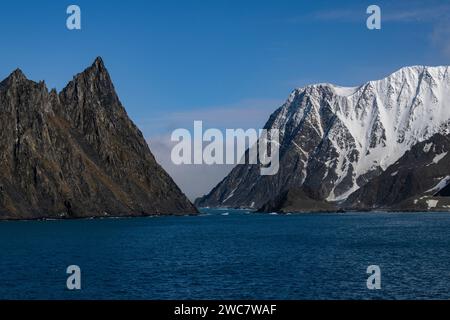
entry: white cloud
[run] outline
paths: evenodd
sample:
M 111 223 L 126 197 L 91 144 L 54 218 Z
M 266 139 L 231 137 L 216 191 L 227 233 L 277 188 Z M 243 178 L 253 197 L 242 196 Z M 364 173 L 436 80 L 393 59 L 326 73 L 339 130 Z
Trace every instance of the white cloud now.
M 153 136 L 148 142 L 152 152 L 155 156 L 157 161 L 168 173 L 187 196 L 192 200 L 207 193 L 230 172 L 234 165 L 175 165 L 171 160 L 171 151 L 175 143 L 170 140 L 170 135 L 163 135 L 161 136 Z
M 240 128 L 247 129 L 251 128 L 258 129 L 262 128 L 269 117 L 278 107 L 282 105 L 283 101 L 275 99 L 247 99 L 237 103 L 225 106 L 217 106 L 208 108 L 196 109 L 180 112 L 168 112 L 155 118 L 144 121 L 138 121 L 138 125 L 146 137 L 152 152 L 155 156 L 157 160 L 170 175 L 186 195 L 192 200 L 207 193 L 229 173 L 234 166 L 230 165 L 182 165 L 178 166 L 172 163 L 171 158 L 171 150 L 176 143 L 170 140 L 170 135 L 174 129 L 184 128 L 192 132 L 194 120 L 199 120 L 203 121 L 203 131 L 209 128 L 228 129 L 236 129 Z
M 448 22 L 444 22 L 446 23 L 441 23 L 436 25 L 434 28 L 432 33 L 430 37 L 433 44 L 436 47 L 442 52 L 442 54 L 449 58 L 450 58 L 450 23 Z
M 263 126 L 267 120 L 269 115 L 284 103 L 283 99 L 246 99 L 233 104 L 221 106 L 213 106 L 206 108 L 193 108 L 187 111 L 169 111 L 173 108 L 166 108 L 167 112 L 155 116 L 150 119 L 138 120 L 137 124 L 147 137 L 171 132 L 175 129 L 180 128 L 185 128 L 187 129 L 192 128 L 194 120 L 202 120 L 205 126 L 213 128 L 258 128 Z

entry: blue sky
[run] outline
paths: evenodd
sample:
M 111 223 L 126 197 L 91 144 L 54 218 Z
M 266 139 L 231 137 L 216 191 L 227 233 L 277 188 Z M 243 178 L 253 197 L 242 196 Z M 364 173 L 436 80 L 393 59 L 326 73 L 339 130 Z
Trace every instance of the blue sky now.
M 357 85 L 369 80 L 381 78 L 405 65 L 450 65 L 450 1 L 419 1 L 409 0 L 387 1 L 320 1 L 247 0 L 125 1 L 18 1 L 0 4 L 0 25 L 2 32 L 2 47 L 0 51 L 0 77 L 3 78 L 19 66 L 31 80 L 45 80 L 49 88 L 55 87 L 59 90 L 76 74 L 92 63 L 96 56 L 102 56 L 110 72 L 121 100 L 131 117 L 138 125 L 158 153 L 165 152 L 163 137 L 176 127 L 191 127 L 194 119 L 203 116 L 207 127 L 261 127 L 268 115 L 283 103 L 293 88 L 316 82 L 330 82 L 342 85 Z M 82 31 L 70 31 L 66 29 L 66 8 L 71 4 L 80 5 L 82 13 Z M 366 28 L 366 7 L 371 4 L 378 4 L 382 10 L 382 30 L 371 31 Z

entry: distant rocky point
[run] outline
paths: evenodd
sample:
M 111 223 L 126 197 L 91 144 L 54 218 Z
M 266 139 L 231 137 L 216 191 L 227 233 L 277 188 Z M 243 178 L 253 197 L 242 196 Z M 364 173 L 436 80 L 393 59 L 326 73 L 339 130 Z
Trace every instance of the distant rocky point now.
M 101 58 L 97 58 L 91 66 L 77 76 L 59 93 L 54 90 L 48 91 L 44 82 L 30 82 L 18 68 L 0 84 L 0 219 L 80 218 L 88 217 L 136 216 L 197 213 L 196 209 L 157 162 L 138 128 L 132 123 L 117 96 L 113 84 Z

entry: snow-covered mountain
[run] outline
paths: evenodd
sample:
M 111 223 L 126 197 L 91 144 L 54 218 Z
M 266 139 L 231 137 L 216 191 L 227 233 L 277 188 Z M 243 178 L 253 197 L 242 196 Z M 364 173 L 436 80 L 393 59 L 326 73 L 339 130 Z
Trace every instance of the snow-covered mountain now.
M 416 210 L 420 211 L 433 210 L 450 210 L 450 165 L 450 135 L 435 134 L 430 139 L 416 144 L 397 161 L 381 174 L 350 195 L 342 206 L 348 209 L 361 209 L 365 210 L 376 209 L 401 210 Z
M 301 188 L 313 199 L 332 201 L 341 201 L 387 169 L 416 144 L 428 139 L 437 133 L 448 135 L 450 127 L 450 75 L 448 66 L 434 67 L 415 66 L 403 68 L 381 80 L 368 82 L 361 86 L 352 88 L 341 87 L 330 84 L 317 84 L 294 90 L 284 105 L 273 113 L 265 127 L 280 129 L 280 170 L 276 176 L 260 176 L 258 165 L 239 165 L 207 195 L 197 201 L 199 206 L 225 206 L 258 208 L 281 193 L 293 188 Z

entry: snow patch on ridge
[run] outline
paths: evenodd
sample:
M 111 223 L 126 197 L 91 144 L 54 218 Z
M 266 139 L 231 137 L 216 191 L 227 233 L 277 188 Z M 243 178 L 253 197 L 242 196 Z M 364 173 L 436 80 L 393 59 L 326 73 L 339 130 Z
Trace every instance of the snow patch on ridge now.
M 337 95 L 347 97 L 352 95 L 360 88 L 358 87 L 342 87 L 334 85 L 329 85 L 333 88 Z
M 445 152 L 437 155 L 433 158 L 433 162 L 434 164 L 438 164 L 448 153 L 449 152 Z
M 439 201 L 437 200 L 427 200 L 426 202 L 428 206 L 428 209 L 436 208 L 437 205 Z
M 427 153 L 431 150 L 431 148 L 433 145 L 433 143 L 428 143 L 424 146 L 423 150 L 426 154 Z
M 426 191 L 426 193 L 436 193 L 440 191 L 447 186 L 450 181 L 450 176 L 446 176 L 446 177 L 441 180 L 440 180 L 438 184 L 432 188 Z

